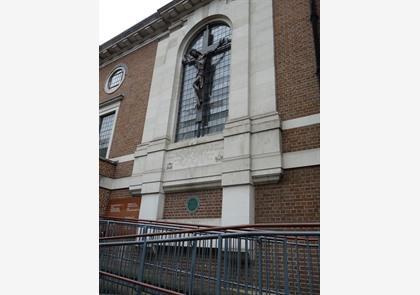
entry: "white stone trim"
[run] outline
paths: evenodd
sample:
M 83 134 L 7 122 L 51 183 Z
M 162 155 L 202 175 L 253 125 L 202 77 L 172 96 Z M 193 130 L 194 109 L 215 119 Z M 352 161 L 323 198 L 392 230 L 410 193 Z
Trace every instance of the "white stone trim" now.
M 163 218 L 163 213 L 164 207 L 165 197 L 163 194 L 159 193 L 157 194 L 142 195 L 141 200 L 141 204 L 140 208 L 139 217 L 141 219 L 158 220 Z
M 255 205 L 254 192 L 254 187 L 251 185 L 239 185 L 237 186 L 223 187 L 222 214 L 222 226 L 242 224 L 254 224 Z
M 113 161 L 118 161 L 118 163 L 120 163 L 132 161 L 134 160 L 134 152 L 133 154 L 129 154 L 113 158 L 109 159 Z
M 109 101 L 111 101 L 115 99 L 115 101 L 111 103 L 107 103 L 105 102 L 102 104 L 103 106 L 100 105 L 99 110 L 99 116 L 101 116 L 111 112 L 114 111 L 118 110 L 121 102 L 122 97 L 118 96 L 119 97 L 113 98 Z
M 186 191 L 194 189 L 221 188 L 221 178 L 220 174 L 215 176 L 209 176 L 200 178 L 196 178 L 186 179 L 175 181 L 165 181 L 163 184 L 163 188 L 164 192 L 173 192 Z
M 99 178 L 99 187 L 106 188 L 104 189 L 112 190 L 113 179 L 110 178 L 105 176 L 100 175 Z
M 290 168 L 304 167 L 307 166 L 320 165 L 320 148 L 315 148 L 317 149 L 312 149 L 293 152 L 284 153 L 283 156 L 283 168 L 287 169 Z
M 319 113 L 317 114 L 311 115 L 288 120 L 282 122 L 282 130 L 284 130 L 296 128 L 303 127 L 320 123 L 320 115 Z
M 166 149 L 167 151 L 172 150 L 179 149 L 192 146 L 196 146 L 200 144 L 204 144 L 216 141 L 222 141 L 223 139 L 223 134 L 219 133 L 215 134 L 212 134 L 197 138 L 192 138 L 177 142 L 171 143 L 170 143 Z
M 138 183 L 138 177 L 136 176 L 127 177 L 119 178 L 115 179 L 104 176 L 100 176 L 99 181 L 99 186 L 110 190 L 121 189 L 129 188 L 131 183 Z
M 280 176 L 283 172 L 282 168 L 274 168 L 274 169 L 254 170 L 253 170 L 251 175 L 252 175 L 253 184 L 271 183 L 275 183 L 279 181 L 280 180 Z

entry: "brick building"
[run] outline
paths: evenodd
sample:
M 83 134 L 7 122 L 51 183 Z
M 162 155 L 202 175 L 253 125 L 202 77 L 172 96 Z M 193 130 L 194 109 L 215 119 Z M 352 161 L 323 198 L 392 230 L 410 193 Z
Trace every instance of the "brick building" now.
M 319 1 L 311 0 L 173 0 L 149 17 L 100 46 L 99 50 L 100 70 L 99 93 L 100 139 L 100 182 L 99 195 L 101 215 L 222 225 L 274 222 L 319 222 L 320 172 L 319 28 Z M 196 61 L 190 53 L 193 48 L 205 55 L 203 84 L 198 87 L 204 101 L 198 106 L 198 92 L 194 87 L 199 73 Z

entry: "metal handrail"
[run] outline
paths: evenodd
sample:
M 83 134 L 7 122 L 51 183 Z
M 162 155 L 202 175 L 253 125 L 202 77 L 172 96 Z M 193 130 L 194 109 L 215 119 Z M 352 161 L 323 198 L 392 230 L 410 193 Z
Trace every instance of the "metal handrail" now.
M 226 226 L 207 226 L 178 224 L 174 222 L 155 222 L 154 221 L 120 219 L 101 220 L 102 234 L 120 234 L 116 236 L 101 237 L 99 243 L 101 272 L 114 275 L 114 279 L 105 277 L 101 274 L 100 288 L 106 293 L 131 294 L 141 292 L 151 286 L 150 292 L 162 294 L 213 294 L 223 294 L 227 291 L 237 294 L 246 294 L 247 290 L 261 294 L 319 294 L 320 254 L 320 223 L 273 223 Z M 121 235 L 121 233 L 140 233 L 136 234 Z M 203 289 L 199 287 L 203 284 L 208 287 Z M 154 287 L 162 290 L 152 289 Z
M 221 232 L 242 230 L 243 231 L 253 231 L 258 228 L 267 228 L 272 229 L 279 228 L 315 228 L 321 225 L 318 223 L 281 223 L 283 224 L 275 223 L 262 223 L 260 224 L 246 224 L 231 226 L 221 226 L 217 227 L 213 226 L 200 229 L 192 229 L 175 231 L 159 232 L 143 234 L 123 235 L 107 237 L 100 237 L 99 240 L 104 240 L 121 239 L 132 238 L 145 237 L 165 235 L 182 234 L 194 233 L 211 232 Z
M 217 239 L 220 237 L 226 238 L 230 238 L 250 236 L 273 236 L 281 234 L 287 236 L 315 236 L 319 235 L 319 231 L 307 232 L 301 232 L 295 231 L 287 232 L 265 231 L 263 232 L 248 232 L 216 234 L 199 236 L 192 236 L 172 238 L 145 240 L 128 241 L 116 242 L 100 243 L 99 246 L 115 246 L 134 245 L 138 245 L 146 243 L 149 244 L 153 243 L 172 242 L 176 242 L 180 241 L 184 242 L 187 241 Z
M 213 225 L 195 224 L 161 220 L 139 219 L 130 218 L 108 217 L 100 216 L 100 222 L 101 220 L 105 221 L 110 220 L 117 222 L 124 222 L 134 224 L 144 224 L 161 225 L 178 227 L 193 228 L 224 228 L 222 227 L 217 227 Z M 271 226 L 275 228 L 280 227 L 319 227 L 321 223 L 317 222 L 311 222 L 309 223 L 266 223 L 250 224 L 246 224 L 231 226 L 226 226 L 227 229 L 233 229 L 252 230 L 252 228 L 267 227 Z
M 182 226 L 189 227 L 214 227 L 211 225 L 201 225 L 203 224 L 197 225 L 189 223 L 183 223 L 170 221 L 158 220 L 142 219 L 128 218 L 112 217 L 100 216 L 100 221 L 101 219 L 105 220 L 109 220 L 122 221 L 130 222 L 147 223 L 155 225 L 172 225 L 182 227 Z

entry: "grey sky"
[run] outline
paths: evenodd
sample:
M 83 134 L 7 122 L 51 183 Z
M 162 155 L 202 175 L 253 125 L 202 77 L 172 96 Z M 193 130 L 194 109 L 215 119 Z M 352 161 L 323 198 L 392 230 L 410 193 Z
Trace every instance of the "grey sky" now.
M 157 11 L 157 9 L 172 1 L 170 0 L 99 0 L 99 44 L 102 44 L 150 15 Z

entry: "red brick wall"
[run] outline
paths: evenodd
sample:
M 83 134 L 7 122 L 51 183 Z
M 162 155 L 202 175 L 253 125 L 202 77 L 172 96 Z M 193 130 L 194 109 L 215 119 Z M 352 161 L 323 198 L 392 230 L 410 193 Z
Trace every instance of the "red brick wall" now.
M 115 178 L 119 178 L 131 176 L 132 174 L 132 172 L 134 161 L 128 161 L 126 162 L 118 163 L 115 170 Z
M 106 189 L 100 187 L 99 190 L 99 214 L 102 215 L 105 213 L 109 200 L 110 191 Z
M 113 163 L 109 161 L 101 159 L 99 159 L 99 175 L 105 176 L 107 177 L 116 179 L 117 178 L 128 177 L 132 175 L 132 172 L 134 161 L 130 161 L 118 163 Z
M 278 111 L 282 120 L 286 120 L 309 115 L 319 113 L 320 107 L 319 83 L 316 73 L 316 59 L 312 27 L 310 19 L 311 11 L 310 0 L 273 0 L 274 41 L 275 45 L 276 84 L 277 104 Z
M 285 152 L 299 151 L 300 150 L 318 148 L 320 147 L 320 124 L 311 125 L 303 127 L 284 130 L 282 132 L 282 151 Z
M 127 218 L 131 218 L 138 219 L 139 215 L 139 212 L 141 204 L 141 198 L 137 196 L 136 197 L 132 196 L 124 197 L 110 198 L 108 205 L 105 211 L 104 215 L 108 217 Z M 119 231 L 119 234 L 123 234 L 123 233 Z M 125 233 L 128 234 L 130 233 Z
M 164 212 L 164 218 L 172 219 L 181 218 L 221 218 L 222 202 L 222 189 L 216 188 L 218 189 L 210 189 L 198 191 L 182 192 L 170 193 L 166 193 L 165 197 Z M 186 208 L 186 203 L 188 199 L 193 196 L 198 196 L 199 200 L 199 207 L 194 214 L 190 214 Z
M 278 184 L 260 185 L 255 187 L 255 223 L 268 223 L 272 222 L 277 223 L 300 222 L 320 222 L 320 166 L 312 166 L 285 170 L 283 176 Z
M 99 175 L 105 176 L 111 178 L 115 177 L 114 176 L 116 165 L 108 161 L 101 159 L 99 159 Z
M 133 153 L 136 147 L 141 141 L 145 118 L 156 52 L 157 42 L 153 42 L 123 57 L 100 69 L 99 76 L 99 92 L 100 102 L 106 101 L 121 94 L 125 95 L 120 105 L 109 156 L 111 158 L 125 155 Z M 121 63 L 125 64 L 128 67 L 125 79 L 119 89 L 111 94 L 104 93 L 104 85 L 108 76 L 115 66 Z
M 124 189 L 120 189 L 112 190 L 110 192 L 110 198 L 115 198 L 130 197 L 132 196 L 128 188 Z

